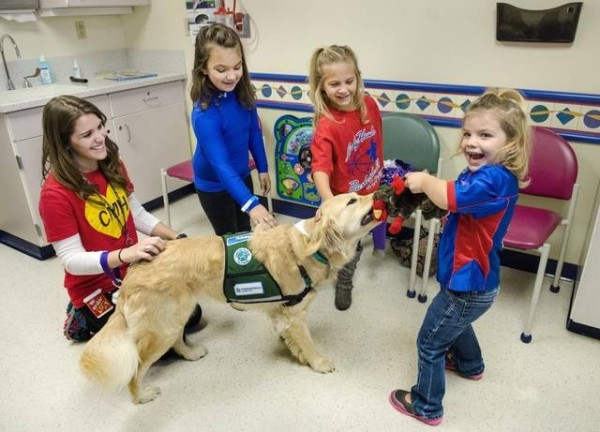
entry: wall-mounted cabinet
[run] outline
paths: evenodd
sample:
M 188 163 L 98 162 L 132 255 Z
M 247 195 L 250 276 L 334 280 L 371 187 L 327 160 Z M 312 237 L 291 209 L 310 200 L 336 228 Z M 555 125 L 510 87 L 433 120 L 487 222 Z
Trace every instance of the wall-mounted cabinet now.
M 39 0 L 0 0 L 0 10 L 3 14 L 6 11 L 30 11 L 35 10 L 39 8 Z
M 127 14 L 132 12 L 132 6 L 145 6 L 150 4 L 150 0 L 40 0 L 40 8 L 38 12 L 39 16 L 43 17 L 64 16 L 108 15 L 113 14 Z
M 109 7 L 132 6 L 137 6 L 148 5 L 150 1 L 148 0 L 40 0 L 40 5 L 41 9 L 55 8 L 88 7 Z

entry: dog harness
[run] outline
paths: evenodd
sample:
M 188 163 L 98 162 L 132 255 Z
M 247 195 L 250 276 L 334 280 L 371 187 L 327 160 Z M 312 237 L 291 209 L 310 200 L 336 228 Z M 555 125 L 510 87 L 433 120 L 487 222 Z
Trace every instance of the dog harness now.
M 294 295 L 284 295 L 279 285 L 262 263 L 255 259 L 247 244 L 252 233 L 239 233 L 231 235 L 223 235 L 226 259 L 223 289 L 227 302 L 242 303 L 257 303 L 284 302 L 284 306 L 293 306 L 301 302 L 312 289 L 312 281 L 303 266 L 297 266 L 304 280 L 305 288 L 301 293 Z M 327 263 L 327 259 L 321 254 L 317 252 L 319 262 Z

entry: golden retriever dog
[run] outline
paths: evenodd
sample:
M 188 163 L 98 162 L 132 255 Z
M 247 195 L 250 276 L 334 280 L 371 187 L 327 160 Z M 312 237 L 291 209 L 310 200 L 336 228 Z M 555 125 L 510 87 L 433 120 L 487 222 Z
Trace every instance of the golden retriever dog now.
M 226 256 L 223 239 L 217 235 L 168 241 L 166 249 L 150 262 L 141 262 L 131 267 L 121 287 L 115 311 L 106 324 L 87 344 L 80 360 L 81 369 L 90 380 L 109 388 L 118 388 L 127 384 L 134 403 L 145 403 L 153 400 L 161 393 L 158 387 L 142 387 L 142 381 L 150 366 L 171 348 L 186 360 L 198 360 L 208 353 L 203 346 L 190 346 L 184 340 L 183 329 L 199 298 L 205 293 L 225 303 L 224 278 Z M 354 193 L 337 195 L 321 204 L 319 220 L 314 218 L 269 229 L 259 225 L 250 237 L 247 249 L 268 271 L 280 287 L 281 299 L 261 303 L 235 302 L 230 303 L 234 308 L 242 310 L 257 309 L 267 312 L 271 317 L 280 336 L 294 356 L 303 364 L 307 364 L 316 372 L 325 373 L 335 370 L 333 363 L 317 351 L 305 321 L 306 311 L 316 294 L 312 287 L 332 277 L 353 257 L 359 240 L 378 224 L 372 214 L 373 195 L 361 196 Z

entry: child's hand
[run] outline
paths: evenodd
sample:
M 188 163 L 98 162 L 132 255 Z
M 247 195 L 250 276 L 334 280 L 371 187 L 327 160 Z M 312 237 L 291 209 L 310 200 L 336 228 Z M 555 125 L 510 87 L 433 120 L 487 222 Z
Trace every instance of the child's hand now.
M 405 179 L 405 186 L 409 188 L 411 192 L 415 193 L 419 193 L 423 192 L 423 185 L 427 178 L 432 176 L 426 172 L 412 172 L 406 174 Z
M 264 206 L 259 204 L 252 209 L 249 213 L 250 219 L 253 226 L 260 224 L 265 224 L 272 228 L 273 227 L 277 226 L 277 222 L 274 217 Z
M 259 176 L 260 187 L 262 195 L 268 195 L 271 189 L 271 183 L 270 178 L 268 173 L 259 173 L 258 178 Z

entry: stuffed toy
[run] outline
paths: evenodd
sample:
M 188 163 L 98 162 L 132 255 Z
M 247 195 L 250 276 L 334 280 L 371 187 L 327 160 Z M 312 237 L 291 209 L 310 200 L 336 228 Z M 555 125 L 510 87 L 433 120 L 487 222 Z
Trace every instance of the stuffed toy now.
M 447 211 L 438 207 L 429 199 L 425 193 L 414 193 L 405 187 L 405 183 L 403 178 L 397 176 L 392 179 L 391 185 L 383 185 L 375 192 L 373 209 L 375 219 L 385 221 L 389 215 L 394 218 L 389 227 L 389 233 L 395 235 L 401 231 L 404 220 L 408 218 L 416 209 L 421 208 L 424 219 L 440 218 L 447 214 Z

